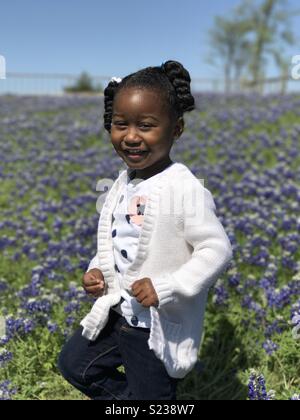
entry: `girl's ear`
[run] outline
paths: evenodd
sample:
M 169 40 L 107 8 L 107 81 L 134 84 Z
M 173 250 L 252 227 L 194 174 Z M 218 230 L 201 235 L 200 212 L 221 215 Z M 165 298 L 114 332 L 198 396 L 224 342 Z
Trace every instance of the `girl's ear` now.
M 185 118 L 181 117 L 177 120 L 174 130 L 174 138 L 177 139 L 181 136 L 184 130 L 184 119 Z

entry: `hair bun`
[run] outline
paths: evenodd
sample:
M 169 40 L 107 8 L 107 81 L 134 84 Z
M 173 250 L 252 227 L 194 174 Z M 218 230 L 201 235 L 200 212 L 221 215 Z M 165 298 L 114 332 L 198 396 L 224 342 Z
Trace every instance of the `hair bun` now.
M 195 109 L 195 104 L 194 97 L 192 96 L 190 87 L 191 79 L 189 72 L 185 69 L 183 65 L 177 61 L 169 60 L 161 65 L 161 69 L 166 75 L 175 89 L 179 104 L 181 108 L 182 112 L 186 112 L 191 111 Z

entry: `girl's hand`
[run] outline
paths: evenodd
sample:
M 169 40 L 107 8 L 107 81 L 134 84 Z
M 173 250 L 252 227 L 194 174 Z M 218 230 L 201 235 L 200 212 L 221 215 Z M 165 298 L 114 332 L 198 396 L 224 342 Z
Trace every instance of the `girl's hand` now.
M 143 278 L 143 279 L 135 281 L 132 285 L 131 287 L 133 294 L 136 298 L 139 303 L 144 307 L 149 308 L 147 307 L 153 306 L 157 307 L 159 303 L 159 300 L 150 278 Z
M 82 282 L 82 285 L 86 293 L 90 294 L 94 297 L 98 298 L 103 296 L 105 287 L 105 283 L 104 279 L 103 274 L 100 270 L 95 268 L 84 274 Z

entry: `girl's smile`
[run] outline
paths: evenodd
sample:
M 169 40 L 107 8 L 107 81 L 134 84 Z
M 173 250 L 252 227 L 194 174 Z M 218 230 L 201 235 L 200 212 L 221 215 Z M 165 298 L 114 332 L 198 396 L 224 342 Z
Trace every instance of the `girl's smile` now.
M 133 153 L 132 151 L 127 150 L 125 151 L 124 152 L 125 160 L 128 159 L 132 162 L 134 163 L 139 162 L 143 160 L 148 156 L 150 152 L 146 151 L 141 152 L 137 153 Z
M 116 151 L 129 167 L 135 169 L 137 178 L 146 179 L 160 172 L 171 163 L 169 155 L 174 140 L 182 134 L 184 127 L 184 123 L 182 117 L 175 121 L 171 117 L 166 105 L 161 100 L 159 93 L 152 90 L 133 88 L 127 88 L 121 90 L 116 96 L 113 107 L 111 134 L 111 141 Z

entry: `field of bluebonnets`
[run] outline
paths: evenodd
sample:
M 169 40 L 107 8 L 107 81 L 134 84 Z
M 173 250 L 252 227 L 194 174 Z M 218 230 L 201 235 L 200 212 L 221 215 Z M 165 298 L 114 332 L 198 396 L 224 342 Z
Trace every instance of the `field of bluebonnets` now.
M 210 294 L 205 324 L 206 328 L 197 366 L 178 386 L 178 399 L 193 400 L 298 399 L 300 391 L 300 341 L 297 332 L 300 325 L 300 95 L 279 96 L 237 95 L 229 97 L 205 94 L 197 97 L 197 110 L 185 116 L 186 130 L 180 141 L 174 146 L 171 157 L 188 165 L 198 178 L 204 178 L 215 199 L 218 214 L 233 245 L 234 258 Z M 0 233 L 0 315 L 5 318 L 6 332 L 0 343 L 0 399 L 86 399 L 62 379 L 55 365 L 61 347 L 93 302 L 81 290 L 81 278 L 96 250 L 96 234 L 99 215 L 96 209 L 96 184 L 101 177 L 116 179 L 123 163 L 115 153 L 102 124 L 103 105 L 100 98 L 84 97 L 40 98 L 7 96 L 0 98 Z

